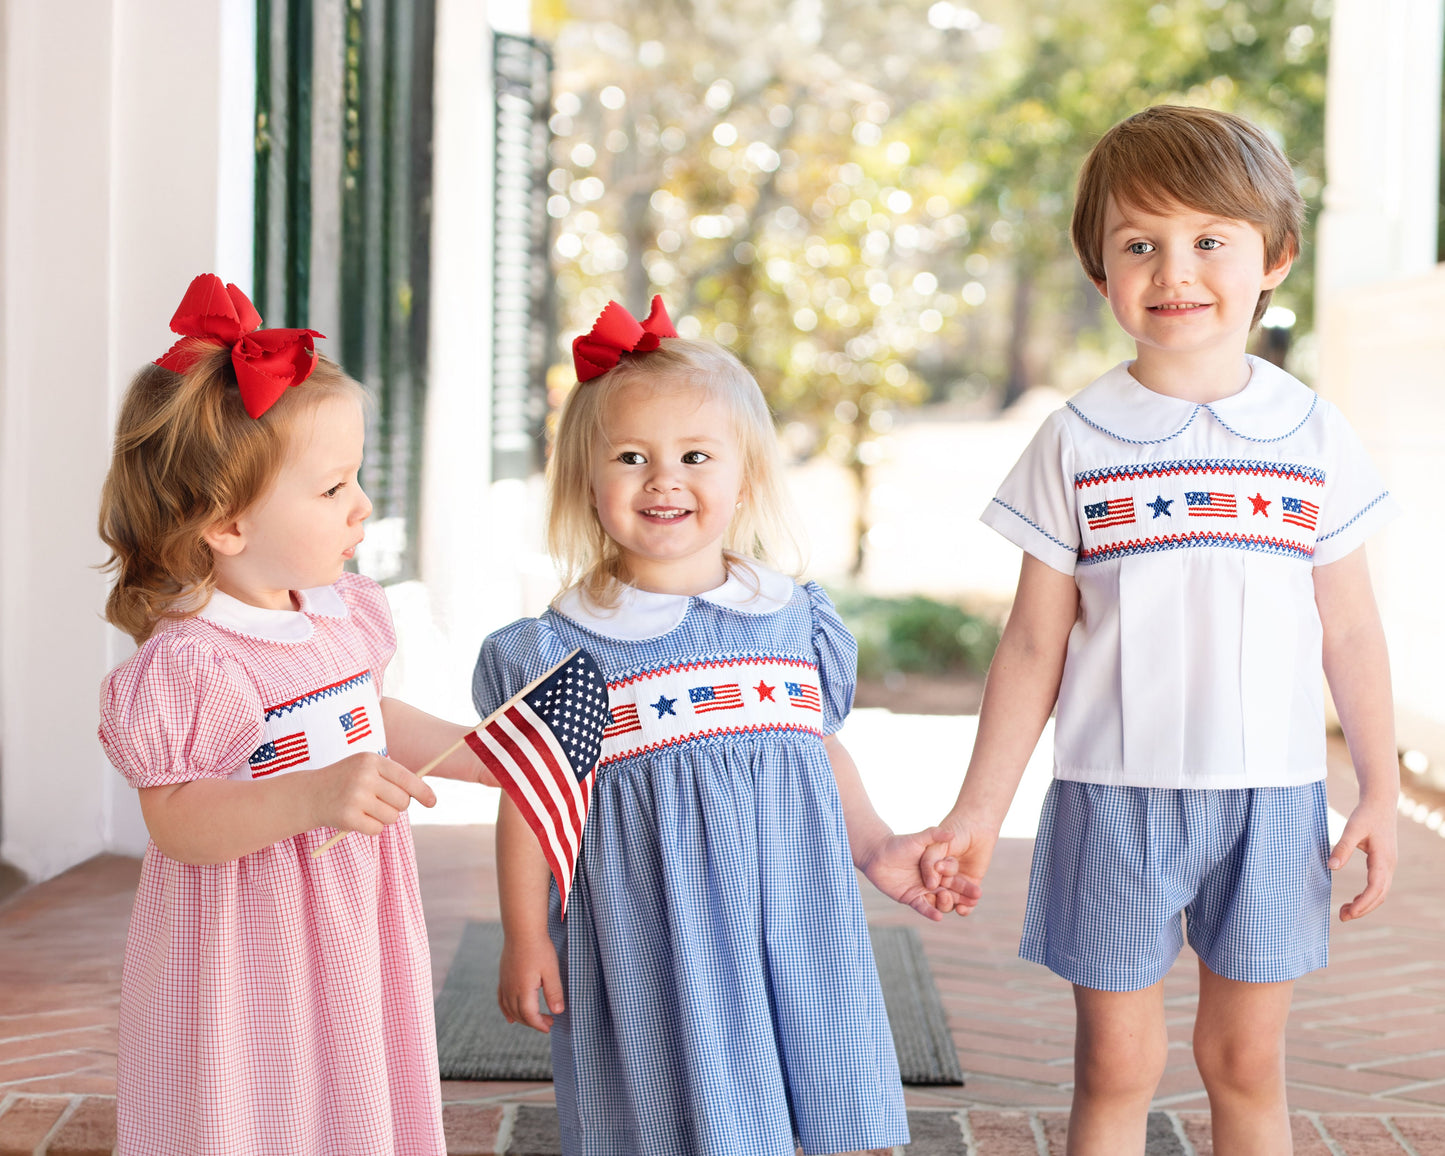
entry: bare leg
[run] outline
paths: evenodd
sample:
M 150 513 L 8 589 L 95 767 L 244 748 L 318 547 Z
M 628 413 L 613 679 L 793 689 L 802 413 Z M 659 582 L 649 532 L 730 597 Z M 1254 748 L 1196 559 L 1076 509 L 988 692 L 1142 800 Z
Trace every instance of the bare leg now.
M 1224 979 L 1199 962 L 1200 990 L 1194 1033 L 1194 1056 L 1209 1097 L 1215 1151 L 1246 1156 L 1272 1156 L 1291 1153 L 1292 1144 L 1285 1093 L 1284 1044 L 1286 1023 L 1292 996 L 1293 982 L 1249 983 Z
M 1161 982 L 1143 990 L 1128 992 L 1109 992 L 1074 986 L 1076 1012 L 1075 1085 L 1068 1127 L 1067 1156 L 1124 1156 L 1144 1153 L 1149 1105 L 1164 1068 L 1167 1044 Z

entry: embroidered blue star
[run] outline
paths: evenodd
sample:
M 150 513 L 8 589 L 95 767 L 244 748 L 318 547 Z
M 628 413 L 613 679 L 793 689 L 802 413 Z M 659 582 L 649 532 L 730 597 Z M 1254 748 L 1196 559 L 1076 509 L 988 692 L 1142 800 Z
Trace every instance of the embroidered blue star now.
M 1154 519 L 1162 515 L 1172 517 L 1169 507 L 1173 504 L 1174 499 L 1166 500 L 1160 495 L 1152 502 L 1147 504 L 1153 511 Z
M 658 712 L 657 716 L 659 719 L 665 715 L 676 715 L 673 709 L 676 699 L 669 699 L 664 695 L 660 695 L 658 701 L 650 705 Z

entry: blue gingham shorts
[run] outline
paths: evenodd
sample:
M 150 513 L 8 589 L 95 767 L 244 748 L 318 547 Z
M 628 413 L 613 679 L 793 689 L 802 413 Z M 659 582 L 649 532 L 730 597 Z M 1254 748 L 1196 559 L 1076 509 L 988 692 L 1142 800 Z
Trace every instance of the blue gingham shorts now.
M 1323 780 L 1298 786 L 1233 789 L 1157 789 L 1055 780 L 1049 788 L 1036 837 L 1020 956 L 1047 967 L 1075 985 L 1111 992 L 1148 988 L 1166 975 L 1182 948 L 1181 912 L 1192 948 L 1215 975 L 1243 982 L 1289 981 L 1326 965 L 1331 907 L 1326 798 Z

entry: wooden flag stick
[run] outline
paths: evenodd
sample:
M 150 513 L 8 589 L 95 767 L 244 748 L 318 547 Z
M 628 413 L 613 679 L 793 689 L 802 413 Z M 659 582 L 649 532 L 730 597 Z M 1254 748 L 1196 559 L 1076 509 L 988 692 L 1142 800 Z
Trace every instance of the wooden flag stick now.
M 415 773 L 419 779 L 428 775 L 465 744 L 469 736 L 483 730 L 515 703 L 529 694 L 544 681 L 578 654 L 578 649 L 574 649 L 566 657 L 528 684 L 485 718 L 444 751 L 431 760 Z M 335 835 L 312 852 L 312 858 L 318 857 L 345 838 L 349 831 L 338 831 Z

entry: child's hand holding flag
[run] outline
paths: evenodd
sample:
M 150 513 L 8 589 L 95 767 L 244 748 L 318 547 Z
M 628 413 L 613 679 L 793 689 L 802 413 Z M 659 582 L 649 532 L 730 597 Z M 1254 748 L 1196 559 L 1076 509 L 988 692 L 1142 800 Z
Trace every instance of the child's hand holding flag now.
M 459 741 L 416 773 L 424 777 L 464 743 L 475 753 L 511 797 L 537 837 L 561 893 L 564 915 L 591 794 L 592 774 L 598 762 L 604 729 L 610 721 L 606 680 L 589 652 L 578 649 L 502 705 Z M 312 854 L 320 855 L 345 836 L 343 831 Z

